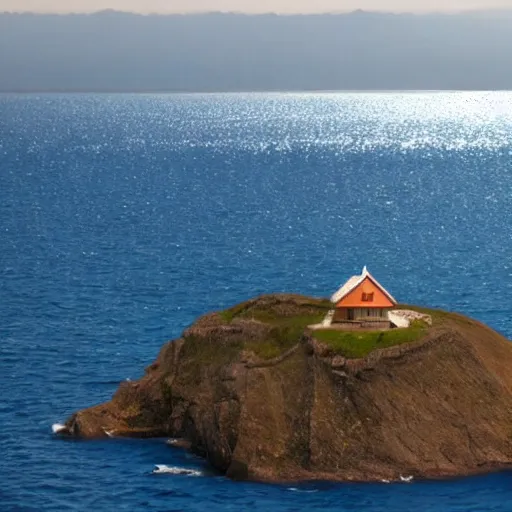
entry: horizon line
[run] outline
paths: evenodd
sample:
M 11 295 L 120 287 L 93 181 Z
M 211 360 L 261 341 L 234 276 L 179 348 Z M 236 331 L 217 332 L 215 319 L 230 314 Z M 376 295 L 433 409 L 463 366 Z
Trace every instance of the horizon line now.
M 142 12 L 127 10 L 111 9 L 111 8 L 89 11 L 85 10 L 75 11 L 21 10 L 6 10 L 0 11 L 0 15 L 54 15 L 58 16 L 81 15 L 122 14 L 144 17 L 151 16 L 187 16 L 210 15 L 233 15 L 256 16 L 266 16 L 270 15 L 279 16 L 317 16 L 371 14 L 392 15 L 441 15 L 452 16 L 468 14 L 480 14 L 489 13 L 496 14 L 505 12 L 512 13 L 512 7 L 497 7 L 493 8 L 471 8 L 459 10 L 417 10 L 413 11 L 369 9 L 360 9 L 329 11 L 292 12 L 278 11 L 264 11 L 258 12 L 236 11 L 209 10 L 199 11 L 184 11 Z

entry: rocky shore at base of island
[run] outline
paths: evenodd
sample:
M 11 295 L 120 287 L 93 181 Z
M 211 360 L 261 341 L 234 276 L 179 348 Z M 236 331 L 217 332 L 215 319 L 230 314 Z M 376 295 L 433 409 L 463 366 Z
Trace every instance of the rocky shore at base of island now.
M 174 448 L 187 449 L 206 458 L 213 467 L 232 478 L 276 482 L 308 480 L 350 481 L 409 481 L 406 479 L 454 477 L 508 468 L 512 461 L 512 344 L 498 333 L 478 322 L 458 314 L 405 306 L 431 317 L 431 324 L 417 325 L 397 335 L 390 331 L 386 336 L 370 336 L 367 332 L 320 335 L 306 327 L 319 321 L 330 306 L 328 301 L 295 295 L 268 295 L 240 304 L 228 310 L 203 316 L 176 340 L 167 343 L 139 381 L 122 383 L 110 402 L 77 412 L 58 430 L 59 434 L 88 438 L 111 437 L 172 437 Z

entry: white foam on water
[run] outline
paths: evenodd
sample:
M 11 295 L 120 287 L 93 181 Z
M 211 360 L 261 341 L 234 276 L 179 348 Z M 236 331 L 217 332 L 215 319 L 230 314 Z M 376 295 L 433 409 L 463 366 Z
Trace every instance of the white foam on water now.
M 203 476 L 203 471 L 196 470 L 175 466 L 159 465 L 155 465 L 155 466 L 152 472 L 154 474 L 172 474 L 176 475 L 197 476 Z
M 311 490 L 305 489 L 300 489 L 295 487 L 291 487 L 286 490 L 288 490 L 292 492 L 309 493 L 314 493 L 318 492 L 318 489 L 309 489 Z
M 405 476 L 400 475 L 400 479 L 402 482 L 409 483 L 413 481 L 413 476 L 409 476 L 403 477 Z
M 67 430 L 67 428 L 66 426 L 62 424 L 57 423 L 52 425 L 52 431 L 55 435 L 56 434 L 63 432 Z

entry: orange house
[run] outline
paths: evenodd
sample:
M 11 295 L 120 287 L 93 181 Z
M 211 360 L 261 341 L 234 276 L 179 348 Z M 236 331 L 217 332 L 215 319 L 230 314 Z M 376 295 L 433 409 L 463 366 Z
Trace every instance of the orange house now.
M 335 304 L 335 311 L 333 321 L 348 321 L 366 319 L 387 319 L 387 315 L 390 310 L 396 306 L 397 302 L 389 292 L 370 274 L 365 265 L 361 275 L 357 275 L 352 277 L 331 297 L 331 301 Z

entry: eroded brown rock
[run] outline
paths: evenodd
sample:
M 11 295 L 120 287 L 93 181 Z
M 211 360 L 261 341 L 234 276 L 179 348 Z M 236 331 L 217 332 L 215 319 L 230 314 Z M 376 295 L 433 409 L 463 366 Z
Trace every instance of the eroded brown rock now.
M 512 344 L 484 325 L 461 316 L 447 314 L 439 324 L 432 327 L 424 339 L 413 343 L 376 351 L 364 359 L 354 360 L 337 356 L 307 336 L 300 339 L 297 346 L 271 361 L 261 361 L 243 342 L 265 341 L 270 327 L 253 319 L 235 320 L 228 324 L 216 314 L 204 317 L 184 333 L 184 338 L 168 343 L 140 381 L 122 384 L 110 402 L 78 412 L 67 421 L 70 434 L 88 438 L 125 435 L 143 437 L 164 435 L 182 440 L 195 452 L 207 458 L 214 467 L 235 479 L 285 481 L 305 479 L 352 480 L 398 479 L 401 474 L 419 477 L 442 477 L 467 474 L 505 467 L 512 461 Z M 295 308 L 300 313 L 310 299 L 293 296 L 261 298 L 281 312 Z

